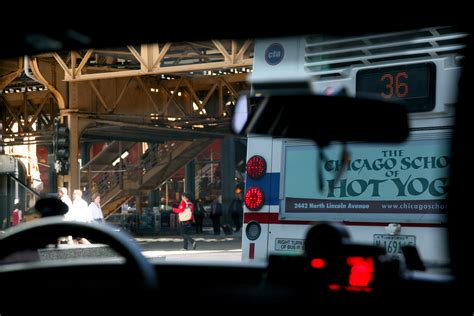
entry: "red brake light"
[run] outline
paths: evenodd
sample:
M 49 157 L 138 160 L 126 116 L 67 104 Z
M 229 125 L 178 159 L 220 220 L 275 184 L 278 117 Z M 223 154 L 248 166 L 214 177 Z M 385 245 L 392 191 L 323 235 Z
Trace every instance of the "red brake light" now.
M 264 158 L 260 156 L 256 155 L 257 156 L 252 156 L 248 161 L 246 167 L 248 176 L 253 179 L 258 179 L 262 177 L 265 174 L 266 170 L 266 162 Z
M 245 206 L 251 210 L 259 210 L 264 204 L 264 196 L 263 192 L 260 188 L 256 187 L 250 187 L 247 191 L 245 195 Z

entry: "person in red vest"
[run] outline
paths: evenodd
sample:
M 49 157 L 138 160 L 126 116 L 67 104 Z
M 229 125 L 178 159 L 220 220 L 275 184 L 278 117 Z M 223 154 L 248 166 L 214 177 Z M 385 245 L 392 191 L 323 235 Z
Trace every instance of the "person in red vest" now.
M 177 208 L 173 208 L 173 212 L 178 214 L 188 212 L 187 208 L 191 210 L 191 215 L 189 219 L 183 220 L 180 219 L 180 231 L 183 238 L 183 249 L 188 251 L 188 241 L 192 246 L 192 250 L 196 249 L 196 241 L 189 235 L 189 231 L 194 221 L 194 206 L 192 202 L 191 202 L 187 193 L 183 192 L 181 196 L 181 202 Z
M 17 202 L 14 206 L 14 210 L 12 211 L 11 224 L 12 226 L 16 226 L 17 225 L 22 221 L 23 215 L 21 210 L 20 209 L 20 204 L 18 203 Z

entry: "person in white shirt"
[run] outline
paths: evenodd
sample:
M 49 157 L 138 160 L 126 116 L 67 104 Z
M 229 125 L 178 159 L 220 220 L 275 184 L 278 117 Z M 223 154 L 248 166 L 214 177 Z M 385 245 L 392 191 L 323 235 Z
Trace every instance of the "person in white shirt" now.
M 82 198 L 82 191 L 80 190 L 74 190 L 73 193 L 73 199 L 72 210 L 66 214 L 67 219 L 72 220 L 84 222 L 92 222 L 93 218 L 86 201 Z
M 59 190 L 59 195 L 62 202 L 68 206 L 68 212 L 64 216 L 65 220 L 75 221 L 90 222 L 92 221 L 92 217 L 88 209 L 87 202 L 82 199 L 82 190 L 74 190 L 73 195 L 74 203 L 72 202 L 67 193 L 67 188 L 61 187 Z M 79 237 L 73 238 L 72 236 L 68 236 L 63 238 L 69 244 L 91 244 L 86 238 Z
M 96 193 L 92 195 L 93 200 L 92 201 L 89 205 L 89 210 L 92 215 L 93 220 L 97 222 L 104 222 L 104 219 L 100 204 L 100 195 L 97 193 Z
M 72 201 L 70 197 L 68 195 L 68 191 L 66 187 L 60 187 L 58 193 L 60 200 L 68 206 L 68 212 L 72 210 Z

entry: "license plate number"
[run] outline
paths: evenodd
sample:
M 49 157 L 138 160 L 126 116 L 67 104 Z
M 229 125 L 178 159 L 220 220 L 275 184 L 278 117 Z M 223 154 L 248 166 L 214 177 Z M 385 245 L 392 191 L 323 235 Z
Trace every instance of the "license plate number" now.
M 409 235 L 394 235 L 378 234 L 374 234 L 374 245 L 379 246 L 385 248 L 386 252 L 391 255 L 402 255 L 401 247 L 409 245 L 412 246 L 416 246 L 416 237 Z

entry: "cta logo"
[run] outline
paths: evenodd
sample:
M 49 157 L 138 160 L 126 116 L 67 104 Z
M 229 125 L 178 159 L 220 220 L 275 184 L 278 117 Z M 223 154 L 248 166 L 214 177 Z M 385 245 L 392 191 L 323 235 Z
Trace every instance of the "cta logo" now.
M 273 66 L 279 64 L 282 60 L 284 57 L 284 49 L 282 45 L 278 43 L 274 43 L 267 47 L 265 51 L 265 60 L 268 64 Z

